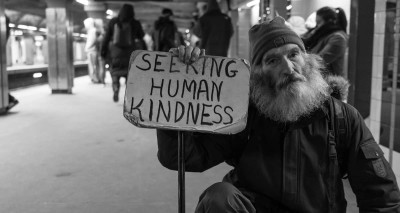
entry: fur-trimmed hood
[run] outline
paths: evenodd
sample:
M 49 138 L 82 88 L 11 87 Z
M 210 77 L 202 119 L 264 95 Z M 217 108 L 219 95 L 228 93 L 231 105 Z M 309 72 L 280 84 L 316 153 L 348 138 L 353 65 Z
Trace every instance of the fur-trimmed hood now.
M 327 75 L 325 78 L 327 82 L 331 89 L 331 96 L 335 98 L 344 102 L 347 102 L 348 94 L 348 92 L 350 84 L 348 81 L 348 80 L 341 76 L 333 75 Z

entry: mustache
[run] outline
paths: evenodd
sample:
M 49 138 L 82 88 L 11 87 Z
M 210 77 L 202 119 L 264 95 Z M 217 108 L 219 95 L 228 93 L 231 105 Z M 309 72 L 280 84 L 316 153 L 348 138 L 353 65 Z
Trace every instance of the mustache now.
M 305 82 L 306 80 L 305 76 L 299 75 L 301 74 L 294 73 L 292 74 L 288 74 L 283 77 L 283 79 L 278 82 L 277 82 L 276 86 L 280 89 L 281 89 L 291 84 L 291 83 L 298 82 Z

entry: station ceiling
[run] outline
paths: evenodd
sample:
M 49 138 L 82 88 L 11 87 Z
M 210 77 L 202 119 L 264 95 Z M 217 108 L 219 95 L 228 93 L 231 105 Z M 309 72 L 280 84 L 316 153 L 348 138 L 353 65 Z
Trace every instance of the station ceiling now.
M 193 13 L 197 11 L 197 2 L 207 2 L 207 0 L 154 0 L 150 1 L 142 0 L 129 0 L 125 1 L 117 0 L 91 0 L 98 3 L 105 3 L 107 8 L 111 10 L 116 14 L 118 13 L 119 9 L 125 2 L 133 5 L 135 9 L 136 18 L 146 24 L 152 25 L 156 19 L 160 16 L 162 8 L 166 7 L 172 9 L 174 13 L 174 19 L 179 28 L 189 28 L 193 19 Z M 11 23 L 18 25 L 24 25 L 33 26 L 39 28 L 46 28 L 46 11 L 47 4 L 45 0 L 5 0 L 5 13 L 10 19 Z M 74 0 L 72 0 L 72 20 L 74 24 L 74 32 L 84 32 L 83 20 L 87 18 L 87 14 L 84 9 L 84 5 L 78 3 Z M 234 4 L 237 4 L 241 2 L 245 2 L 250 0 L 228 0 Z M 227 0 L 219 0 L 222 2 Z

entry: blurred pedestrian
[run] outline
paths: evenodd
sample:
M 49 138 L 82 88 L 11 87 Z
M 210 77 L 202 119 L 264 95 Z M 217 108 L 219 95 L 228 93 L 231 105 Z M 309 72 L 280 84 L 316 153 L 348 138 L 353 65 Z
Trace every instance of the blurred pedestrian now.
M 169 17 L 173 16 L 173 14 L 172 10 L 168 8 L 164 8 L 162 11 L 162 14 L 160 18 L 154 23 L 153 42 L 154 40 L 153 47 L 154 45 L 153 50 L 158 51 L 163 51 L 167 52 L 172 48 L 176 47 L 180 45 L 184 45 L 184 41 L 182 36 L 178 31 L 177 27 L 174 21 Z
M 291 16 L 287 21 L 290 25 L 291 29 L 295 32 L 300 36 L 306 33 L 307 31 L 306 27 L 305 26 L 305 21 L 303 17 L 299 16 Z
M 100 47 L 100 39 L 101 33 L 100 29 L 96 26 L 96 21 L 92 18 L 88 18 L 84 20 L 84 25 L 86 29 L 87 33 L 87 39 L 85 47 L 85 50 L 87 54 L 88 62 L 88 66 L 89 74 L 90 78 L 93 83 L 105 83 L 103 82 L 104 80 L 100 75 L 101 64 L 100 63 L 100 52 L 99 54 Z
M 19 103 L 19 101 L 13 96 L 9 93 L 8 94 L 8 105 L 6 107 L 6 111 L 8 111 Z M 7 41 L 10 35 L 10 28 L 9 23 L 10 25 L 10 21 L 9 17 L 5 16 L 6 20 L 6 39 Z
M 311 53 L 319 55 L 323 58 L 327 66 L 329 74 L 335 75 L 346 76 L 346 73 L 344 73 L 344 68 L 345 54 L 347 47 L 348 40 L 348 36 L 346 32 L 347 25 L 347 21 L 346 16 L 342 8 L 323 7 L 316 11 L 316 27 L 304 36 L 303 39 L 307 50 Z
M 207 6 L 207 12 L 199 18 L 193 29 L 193 33 L 200 38 L 200 48 L 206 51 L 207 55 L 220 56 L 227 56 L 230 42 L 230 38 L 232 37 L 233 33 L 233 26 L 230 17 L 222 13 L 219 5 L 216 0 L 209 0 Z
M 118 16 L 110 20 L 109 24 L 102 43 L 101 56 L 105 59 L 109 50 L 111 60 L 110 69 L 112 80 L 113 98 L 114 102 L 118 102 L 119 98 L 120 82 L 121 77 L 127 79 L 130 56 L 133 51 L 139 49 L 147 49 L 147 48 L 143 39 L 144 33 L 141 23 L 135 19 L 134 8 L 132 5 L 124 4 L 120 10 Z

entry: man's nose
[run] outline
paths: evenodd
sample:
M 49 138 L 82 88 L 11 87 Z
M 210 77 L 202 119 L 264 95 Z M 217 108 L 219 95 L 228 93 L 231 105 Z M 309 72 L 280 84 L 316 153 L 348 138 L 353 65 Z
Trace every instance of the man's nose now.
M 291 73 L 295 72 L 294 65 L 292 61 L 285 57 L 284 58 L 282 61 L 282 65 L 283 73 L 288 74 L 293 74 Z

